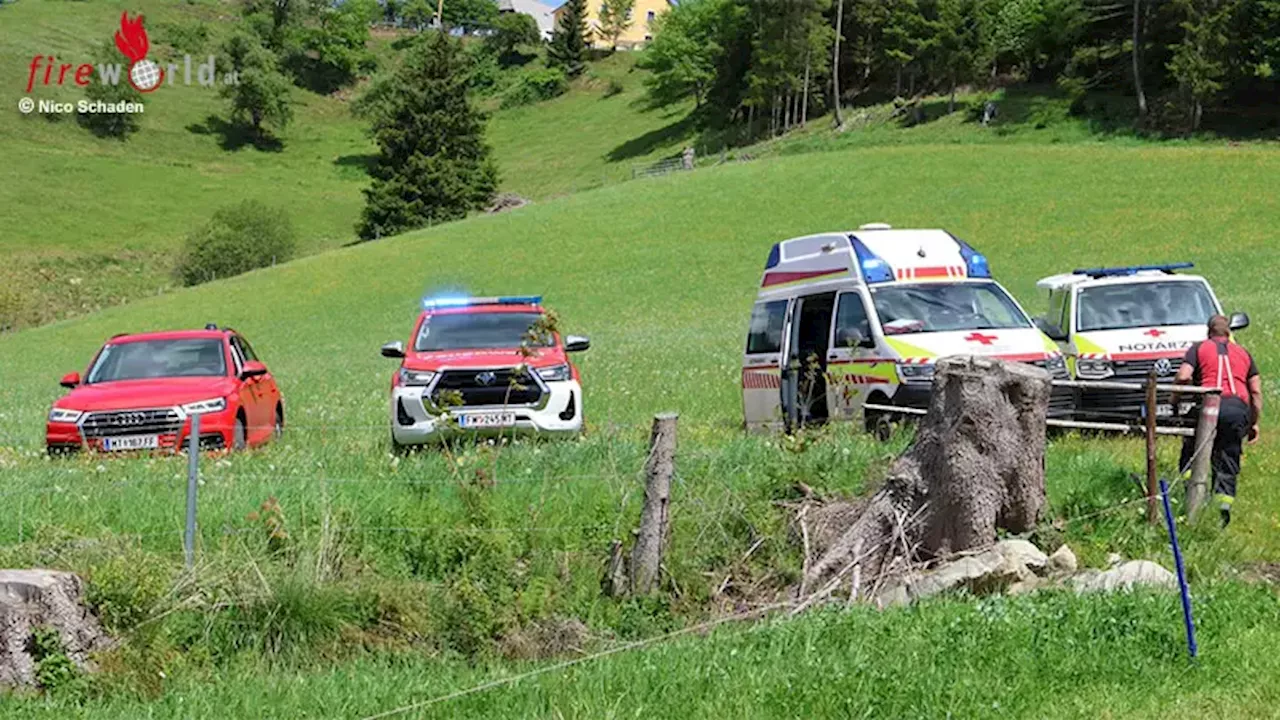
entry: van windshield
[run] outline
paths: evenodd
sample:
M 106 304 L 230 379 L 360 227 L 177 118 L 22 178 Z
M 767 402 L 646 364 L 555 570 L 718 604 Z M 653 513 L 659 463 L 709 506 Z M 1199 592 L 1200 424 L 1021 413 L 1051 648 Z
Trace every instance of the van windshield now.
M 872 299 L 884 333 L 890 335 L 907 333 L 1030 328 L 1031 322 L 1002 288 L 993 282 L 981 283 L 935 283 L 901 286 L 876 287 L 871 290 Z
M 1081 289 L 1078 295 L 1078 331 L 1109 330 L 1180 325 L 1198 325 L 1206 323 L 1218 310 L 1205 282 L 1185 281 L 1164 281 L 1097 286 Z

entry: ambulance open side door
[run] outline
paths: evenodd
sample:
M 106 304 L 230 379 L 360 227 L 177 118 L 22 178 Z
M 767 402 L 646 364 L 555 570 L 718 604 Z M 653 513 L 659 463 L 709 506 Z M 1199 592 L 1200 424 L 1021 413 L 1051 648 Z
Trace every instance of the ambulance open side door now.
M 887 369 L 892 373 L 894 365 L 891 361 L 880 363 L 867 362 L 877 357 L 876 344 L 864 295 L 855 289 L 838 293 L 831 331 L 831 338 L 827 358 L 828 387 L 828 406 L 832 420 L 861 420 L 862 408 L 872 384 L 879 382 L 890 382 L 888 378 L 878 381 L 873 377 Z
M 791 315 L 794 298 L 757 302 L 753 307 L 749 331 L 742 366 L 743 410 L 747 431 L 757 432 L 781 429 L 785 426 L 783 407 L 783 366 L 787 350 Z

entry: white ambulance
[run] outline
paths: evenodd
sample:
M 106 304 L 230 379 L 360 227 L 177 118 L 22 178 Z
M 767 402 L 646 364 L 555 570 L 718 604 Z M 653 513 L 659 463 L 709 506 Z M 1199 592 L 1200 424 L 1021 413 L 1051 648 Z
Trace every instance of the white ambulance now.
M 897 417 L 891 414 L 862 411 L 863 403 L 917 407 L 927 406 L 936 359 L 952 355 L 980 355 L 1036 364 L 1060 379 L 1067 378 L 1062 351 L 1034 325 L 1020 305 L 991 276 L 986 258 L 945 230 L 894 229 L 882 224 L 868 224 L 855 231 L 831 232 L 777 242 L 770 251 L 751 318 L 741 369 L 745 424 L 752 431 L 839 419 L 863 421 L 868 429 L 882 436 Z M 1070 414 L 1071 392 L 1056 392 L 1050 409 L 1056 414 Z
M 1191 263 L 1082 269 L 1041 279 L 1036 287 L 1047 291 L 1048 312 L 1035 320 L 1042 331 L 1058 343 L 1066 356 L 1069 370 L 1077 379 L 1144 382 L 1154 369 L 1159 380 L 1171 382 L 1190 346 L 1206 338 L 1206 323 L 1213 314 L 1222 314 L 1222 308 L 1207 280 L 1200 276 L 1175 272 L 1193 267 Z M 1081 390 L 1076 400 L 1079 419 L 1118 422 L 1142 417 L 1145 409 L 1145 391 L 1101 391 Z M 1246 328 L 1250 319 L 1242 312 L 1230 317 L 1232 331 Z M 1168 397 L 1160 397 L 1157 416 L 1169 416 L 1175 414 Z M 1186 416 L 1193 403 L 1184 402 L 1177 415 Z

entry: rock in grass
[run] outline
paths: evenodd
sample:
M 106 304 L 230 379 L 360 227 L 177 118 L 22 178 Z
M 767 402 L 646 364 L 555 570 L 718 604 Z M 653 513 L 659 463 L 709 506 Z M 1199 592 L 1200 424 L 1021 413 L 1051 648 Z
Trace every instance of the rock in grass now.
M 1105 571 L 1087 571 L 1072 578 L 1072 583 L 1077 593 L 1096 592 L 1110 592 L 1120 590 L 1128 591 L 1136 587 L 1149 587 L 1171 589 L 1177 588 L 1176 577 L 1168 570 L 1153 562 L 1145 560 L 1135 560 L 1120 564 Z
M 1060 547 L 1048 558 L 1049 570 L 1055 573 L 1074 573 L 1078 568 L 1078 561 L 1074 553 L 1068 546 L 1064 544 Z
M 1042 551 L 1029 541 L 1018 539 L 1009 539 L 998 542 L 995 546 L 997 550 L 1038 575 L 1042 575 L 1047 571 L 1049 559 Z
M 94 616 L 83 602 L 83 581 L 73 573 L 41 569 L 20 569 L 16 570 L 0 570 L 0 687 L 35 686 L 38 657 L 33 656 L 43 651 L 32 641 L 39 630 L 47 628 L 57 633 L 62 652 L 82 671 L 93 670 L 88 654 L 108 646 L 108 640 Z

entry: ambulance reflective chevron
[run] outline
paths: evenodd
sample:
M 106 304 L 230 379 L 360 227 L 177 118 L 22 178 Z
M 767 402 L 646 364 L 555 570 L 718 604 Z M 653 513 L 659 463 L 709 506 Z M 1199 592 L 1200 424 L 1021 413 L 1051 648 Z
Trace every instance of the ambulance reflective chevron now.
M 944 230 L 900 230 L 876 224 L 852 230 L 794 238 L 772 245 L 751 317 L 741 370 L 745 423 L 752 430 L 783 425 L 841 419 L 863 419 L 872 429 L 883 430 L 889 418 L 862 412 L 863 403 L 926 406 L 937 359 L 951 355 L 979 355 L 1033 363 L 1065 379 L 1066 371 L 1060 350 L 1033 325 L 1022 308 L 992 277 L 986 257 Z M 1070 394 L 1057 395 L 1053 408 L 1069 414 Z
M 1209 317 L 1223 311 L 1209 283 L 1202 276 L 1177 273 L 1194 266 L 1190 263 L 1171 264 L 1082 269 L 1041 279 L 1036 286 L 1047 291 L 1047 312 L 1036 320 L 1038 326 L 1059 344 L 1067 358 L 1069 371 L 1077 378 L 1087 380 L 1144 381 L 1153 369 L 1161 380 L 1171 381 L 1190 346 L 1206 337 L 1205 325 Z M 1077 398 L 1077 410 L 1083 420 L 1123 420 L 1141 417 L 1144 410 L 1144 392 L 1084 391 Z M 1247 316 L 1240 313 L 1232 317 L 1232 329 L 1241 329 L 1249 324 Z M 1160 415 L 1174 415 L 1167 398 L 1161 397 Z M 1185 403 L 1178 415 L 1190 409 L 1190 403 Z

